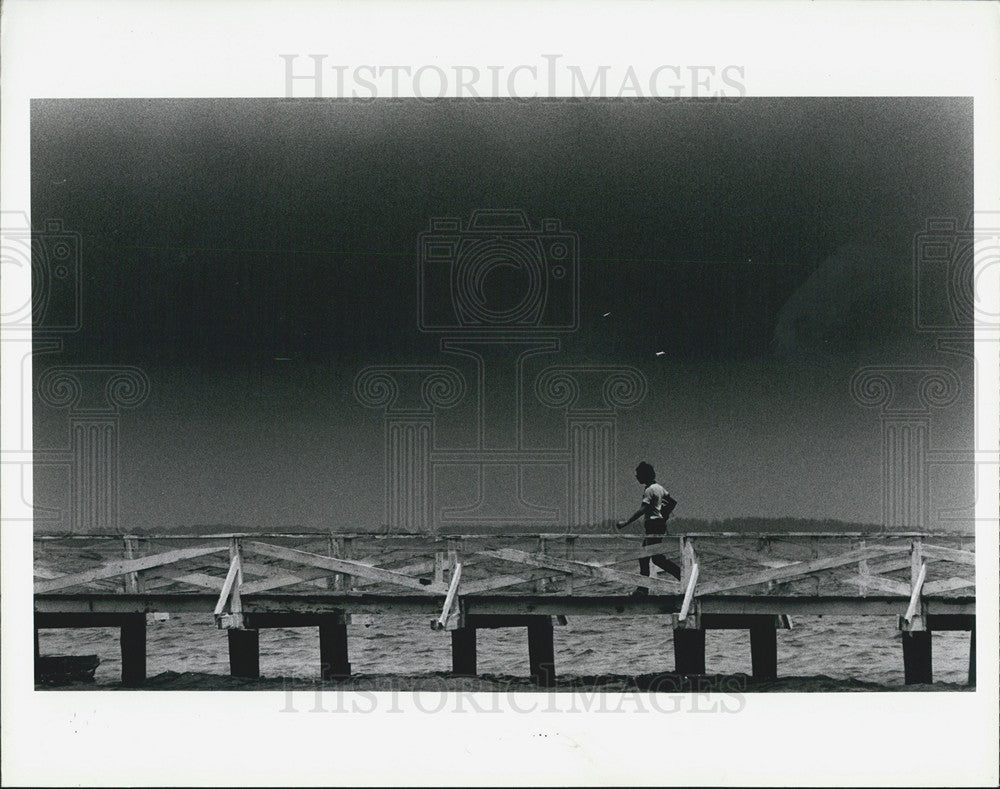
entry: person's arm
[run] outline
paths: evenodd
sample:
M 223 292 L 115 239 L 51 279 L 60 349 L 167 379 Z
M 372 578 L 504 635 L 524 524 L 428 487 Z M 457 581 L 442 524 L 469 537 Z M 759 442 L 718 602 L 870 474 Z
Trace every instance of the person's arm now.
M 617 527 L 619 530 L 624 528 L 645 515 L 653 515 L 653 506 L 651 502 L 644 498 L 641 507 L 627 520 L 618 522 Z
M 620 530 L 626 527 L 644 515 L 646 511 L 645 505 L 642 507 L 626 520 L 617 522 L 617 528 Z

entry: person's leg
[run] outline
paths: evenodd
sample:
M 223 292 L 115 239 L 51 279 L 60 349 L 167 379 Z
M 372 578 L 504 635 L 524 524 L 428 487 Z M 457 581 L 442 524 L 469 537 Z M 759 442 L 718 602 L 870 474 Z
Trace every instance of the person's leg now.
M 644 547 L 651 545 L 662 543 L 666 531 L 665 522 L 657 520 L 646 523 L 646 528 L 647 536 L 643 542 Z M 680 569 L 677 564 L 667 558 L 662 554 L 657 554 L 651 557 L 651 561 L 658 567 L 679 580 L 680 578 Z
M 650 557 L 643 557 L 639 559 L 640 575 L 648 577 L 650 576 Z M 640 586 L 635 590 L 634 594 L 641 595 L 650 593 L 648 587 Z M 648 537 L 643 540 L 643 548 L 658 541 L 650 542 Z
M 652 562 L 658 567 L 664 570 L 675 578 L 679 580 L 681 575 L 680 567 L 678 565 L 661 554 L 652 557 Z
M 644 576 L 650 576 L 650 561 L 649 557 L 641 557 L 639 561 L 640 574 Z M 643 547 L 644 547 L 648 544 L 644 540 Z

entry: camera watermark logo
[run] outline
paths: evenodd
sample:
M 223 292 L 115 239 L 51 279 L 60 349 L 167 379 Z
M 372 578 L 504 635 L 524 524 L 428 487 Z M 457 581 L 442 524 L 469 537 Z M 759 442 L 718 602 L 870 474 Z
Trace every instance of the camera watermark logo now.
M 43 451 L 34 451 L 29 438 L 30 412 L 29 405 L 32 401 L 32 363 L 41 356 L 62 350 L 65 335 L 78 331 L 82 325 L 81 235 L 68 229 L 60 219 L 48 219 L 39 230 L 33 230 L 27 212 L 5 210 L 0 217 L 0 281 L 2 285 L 2 309 L 0 315 L 3 349 L 8 368 L 19 370 L 21 408 L 3 408 L 3 449 L 0 458 L 4 467 L 4 521 L 51 520 L 61 514 L 55 508 L 34 507 L 31 470 L 62 464 L 63 458 L 52 458 Z
M 443 365 L 398 365 L 365 368 L 355 376 L 354 391 L 356 399 L 366 407 L 384 409 L 384 431 L 386 497 L 385 522 L 410 532 L 428 532 L 433 519 L 432 484 L 432 456 L 438 410 L 455 406 L 466 394 L 467 384 L 460 371 Z
M 427 332 L 495 332 L 499 329 L 516 332 L 563 332 L 577 330 L 579 319 L 579 241 L 576 234 L 562 229 L 558 219 L 544 219 L 537 230 L 533 229 L 523 211 L 513 210 L 476 211 L 466 225 L 456 218 L 432 219 L 430 230 L 421 234 L 419 240 L 420 329 Z
M 566 528 L 610 522 L 615 513 L 617 412 L 641 403 L 649 386 L 640 370 L 624 366 L 551 364 L 544 357 L 561 352 L 562 338 L 580 328 L 580 243 L 577 234 L 552 218 L 533 225 L 521 209 L 473 211 L 467 223 L 457 218 L 433 218 L 418 240 L 418 322 L 415 332 L 438 335 L 438 350 L 450 363 L 367 367 L 355 377 L 355 396 L 363 406 L 383 409 L 387 527 L 408 532 L 436 532 L 441 524 L 510 525 Z M 561 420 L 551 420 L 539 411 L 561 410 Z M 456 423 L 465 429 L 465 437 L 456 439 Z M 538 425 L 548 418 L 548 433 Z
M 996 453 L 973 447 L 948 449 L 932 445 L 932 412 L 954 406 L 963 390 L 963 378 L 974 364 L 974 332 L 994 333 L 1000 326 L 1000 315 L 986 302 L 984 282 L 1000 268 L 1000 213 L 977 213 L 965 221 L 947 217 L 930 218 L 913 239 L 913 328 L 918 334 L 934 338 L 937 352 L 954 355 L 955 365 L 888 365 L 859 367 L 849 384 L 853 400 L 863 407 L 878 408 L 881 437 L 881 487 L 883 524 L 889 528 L 926 529 L 932 516 L 940 522 L 967 526 L 974 521 L 974 506 L 932 509 L 932 471 L 996 465 Z
M 141 406 L 149 396 L 150 381 L 141 369 L 130 366 L 95 365 L 64 365 L 50 367 L 38 377 L 36 403 L 68 411 L 70 446 L 65 448 L 40 450 L 35 453 L 46 465 L 66 467 L 69 472 L 69 529 L 71 533 L 119 532 L 121 463 L 120 444 L 122 410 Z
M 30 294 L 28 299 L 15 298 L 6 304 L 0 317 L 5 334 L 31 331 L 43 335 L 50 333 L 63 334 L 81 329 L 82 298 L 81 254 L 82 242 L 80 234 L 69 230 L 57 219 L 45 221 L 43 230 L 32 231 L 27 215 L 22 212 L 3 212 L 0 228 L 0 259 L 3 282 L 10 292 Z
M 881 471 L 882 521 L 886 528 L 922 529 L 927 527 L 930 510 L 930 469 L 933 464 L 951 457 L 955 453 L 935 451 L 931 446 L 931 410 L 949 407 L 956 401 L 961 391 L 960 378 L 948 367 L 888 365 L 863 367 L 854 374 L 850 383 L 852 397 L 860 406 L 879 408 L 882 456 Z
M 963 223 L 953 218 L 935 218 L 927 220 L 924 229 L 914 237 L 914 326 L 917 331 L 943 334 L 975 328 L 1000 329 L 1000 315 L 986 305 L 981 284 L 987 275 L 1000 267 L 1000 213 L 976 212 L 971 219 Z
M 0 229 L 0 253 L 5 301 L 2 315 L 3 351 L 20 372 L 22 411 L 5 409 L 2 463 L 7 468 L 5 495 L 14 495 L 19 506 L 5 511 L 5 520 L 32 521 L 37 525 L 67 525 L 74 532 L 118 531 L 119 524 L 120 482 L 120 430 L 122 409 L 138 407 L 147 399 L 151 385 L 144 371 L 133 366 L 52 364 L 52 356 L 62 350 L 65 336 L 83 329 L 82 237 L 58 219 L 49 219 L 33 230 L 26 212 L 4 212 Z M 54 448 L 29 444 L 25 427 L 31 422 L 27 403 L 68 411 L 68 445 Z M 61 507 L 35 506 L 29 471 L 34 466 L 36 484 L 39 475 L 52 473 L 69 492 Z

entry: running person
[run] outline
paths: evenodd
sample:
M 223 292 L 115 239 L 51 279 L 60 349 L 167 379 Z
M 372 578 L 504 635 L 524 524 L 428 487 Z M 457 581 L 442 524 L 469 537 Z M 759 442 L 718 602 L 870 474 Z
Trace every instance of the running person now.
M 646 536 L 643 541 L 643 547 L 662 543 L 666 530 L 666 517 L 670 511 L 663 512 L 671 498 L 663 486 L 657 483 L 653 466 L 646 462 L 642 462 L 637 466 L 635 475 L 638 482 L 645 487 L 640 508 L 627 520 L 617 522 L 617 529 L 622 529 L 643 516 Z M 680 580 L 680 567 L 660 553 L 651 557 L 639 558 L 640 575 L 650 577 L 650 559 L 656 566 Z M 648 587 L 639 586 L 633 594 L 637 596 L 648 595 L 649 591 Z

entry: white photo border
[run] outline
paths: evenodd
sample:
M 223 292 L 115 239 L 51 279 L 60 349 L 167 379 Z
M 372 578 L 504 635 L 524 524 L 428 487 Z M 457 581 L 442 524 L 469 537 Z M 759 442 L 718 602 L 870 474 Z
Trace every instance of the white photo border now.
M 997 783 L 998 634 L 997 629 L 997 476 L 995 462 L 980 469 L 977 502 L 978 688 L 969 693 L 751 694 L 738 714 L 518 714 L 514 708 L 501 715 L 427 714 L 413 698 L 402 698 L 400 714 L 381 709 L 370 715 L 281 714 L 282 693 L 37 693 L 32 690 L 31 526 L 6 465 L 3 472 L 2 575 L 3 772 L 7 785 L 318 784 L 757 785 L 988 785 Z M 997 4 L 952 2 L 475 3 L 319 2 L 82 2 L 9 0 L 2 9 L 2 209 L 30 213 L 29 101 L 37 97 L 246 97 L 286 95 L 284 54 L 324 55 L 337 64 L 482 65 L 543 65 L 552 53 L 583 67 L 608 63 L 647 76 L 660 65 L 740 68 L 747 96 L 973 96 L 975 100 L 975 200 L 977 212 L 1000 210 L 997 186 L 1000 106 L 995 67 L 1000 58 Z M 986 453 L 997 453 L 999 336 L 977 331 L 977 437 Z M 23 426 L 30 440 L 30 387 L 24 388 L 21 361 L 5 341 L 2 363 L 4 450 Z M 997 271 L 980 283 L 989 314 L 999 314 Z M 4 281 L 4 306 L 29 293 L 27 281 Z M 554 90 L 568 91 L 569 72 L 560 72 Z

